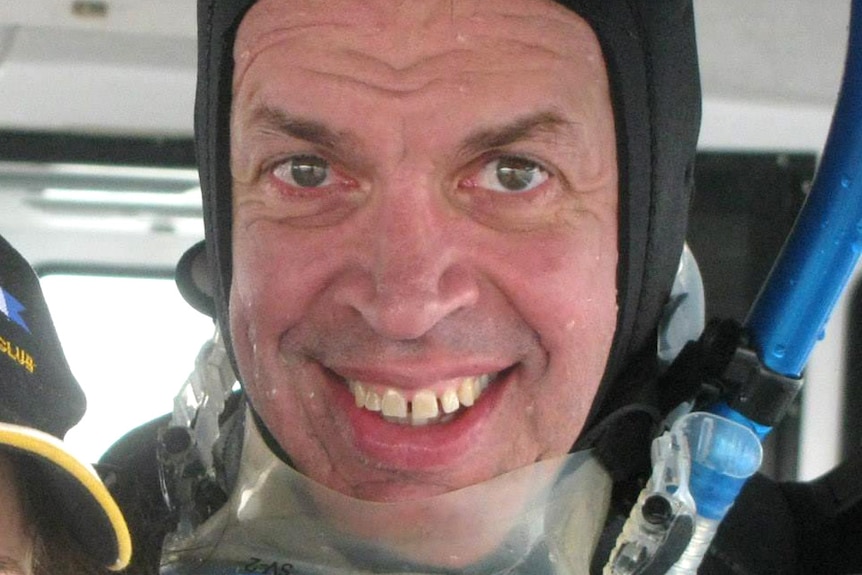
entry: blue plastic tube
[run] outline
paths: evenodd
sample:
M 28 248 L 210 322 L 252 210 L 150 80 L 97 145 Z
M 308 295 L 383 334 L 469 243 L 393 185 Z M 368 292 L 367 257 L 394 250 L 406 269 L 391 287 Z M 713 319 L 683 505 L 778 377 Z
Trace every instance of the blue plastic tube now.
M 841 293 L 846 286 L 862 250 L 862 0 L 852 0 L 848 45 L 842 84 L 822 158 L 810 192 L 787 240 L 745 322 L 754 350 L 765 366 L 782 375 L 799 378 L 817 340 L 823 338 L 826 323 Z

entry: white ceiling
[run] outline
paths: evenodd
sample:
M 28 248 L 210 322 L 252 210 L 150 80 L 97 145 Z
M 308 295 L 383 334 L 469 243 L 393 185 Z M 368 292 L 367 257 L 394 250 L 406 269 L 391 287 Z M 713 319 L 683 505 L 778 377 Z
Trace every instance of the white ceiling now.
M 3 0 L 0 4 L 0 127 L 167 134 L 191 134 L 196 59 L 195 2 L 187 0 Z
M 850 0 L 695 0 L 695 7 L 704 101 L 704 113 L 700 142 L 701 148 L 756 148 L 819 151 L 826 138 L 842 75 L 849 21 Z
M 843 64 L 849 17 L 850 0 L 695 0 L 699 48 L 704 90 L 708 96 L 831 106 L 835 101 Z
M 195 3 L 191 0 L 4 0 L 0 5 L 0 128 L 56 129 L 171 134 L 191 134 L 195 67 Z M 850 0 L 695 0 L 705 106 L 702 144 L 708 147 L 748 146 L 820 148 L 839 86 L 844 56 Z

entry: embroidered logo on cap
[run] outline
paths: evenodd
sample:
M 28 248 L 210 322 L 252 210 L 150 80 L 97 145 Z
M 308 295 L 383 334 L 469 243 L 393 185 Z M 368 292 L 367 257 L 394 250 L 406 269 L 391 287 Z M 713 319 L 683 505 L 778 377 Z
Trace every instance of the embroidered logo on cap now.
M 0 312 L 12 321 L 19 325 L 30 334 L 30 330 L 20 313 L 26 309 L 15 297 L 1 287 L 0 288 Z
M 25 306 L 7 291 L 0 287 L 0 313 L 5 316 L 11 321 L 20 326 L 30 334 L 29 327 L 21 316 L 21 312 L 26 310 Z M 26 350 L 18 345 L 11 339 L 0 337 L 0 352 L 6 355 L 32 373 L 35 371 L 35 362 L 31 354 Z

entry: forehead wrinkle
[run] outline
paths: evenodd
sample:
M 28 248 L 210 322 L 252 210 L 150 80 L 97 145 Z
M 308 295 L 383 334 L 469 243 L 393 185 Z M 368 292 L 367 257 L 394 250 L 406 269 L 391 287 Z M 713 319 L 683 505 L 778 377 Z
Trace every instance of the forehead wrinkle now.
M 329 61 L 326 69 L 310 67 L 302 64 L 294 66 L 295 70 L 348 84 L 352 84 L 376 92 L 380 95 L 398 97 L 422 90 L 443 80 L 458 77 L 452 75 L 447 60 L 457 53 L 452 50 L 444 54 L 430 54 L 404 68 L 400 68 L 396 65 L 374 55 L 355 49 L 329 50 L 329 56 L 339 52 L 346 57 L 335 63 Z M 280 42 L 272 41 L 242 55 L 242 65 L 235 68 L 233 79 L 233 91 L 237 93 L 246 73 L 251 69 L 253 63 L 270 48 L 274 48 Z M 432 65 L 438 70 L 446 72 L 444 77 L 419 78 L 419 75 Z M 477 65 L 474 73 L 488 73 L 483 66 Z M 457 55 L 468 54 L 468 50 L 458 50 Z M 458 75 L 470 74 L 471 70 L 460 71 Z
M 601 54 L 592 38 L 592 31 L 588 24 L 575 14 L 553 2 L 548 2 L 550 13 L 538 14 L 531 12 L 482 10 L 482 3 L 456 10 L 454 1 L 447 12 L 448 24 L 442 27 L 438 17 L 435 33 L 425 29 L 429 24 L 418 18 L 406 22 L 404 17 L 360 18 L 355 21 L 343 21 L 332 15 L 322 14 L 323 21 L 310 22 L 308 17 L 297 22 L 271 24 L 279 17 L 277 12 L 264 19 L 259 13 L 247 27 L 248 19 L 243 20 L 234 50 L 236 66 L 234 77 L 235 87 L 253 61 L 262 53 L 280 43 L 285 43 L 286 51 L 298 54 L 303 51 L 289 44 L 310 40 L 314 50 L 324 49 L 328 57 L 341 53 L 340 61 L 329 60 L 330 71 L 345 75 L 363 72 L 374 78 L 380 87 L 393 92 L 416 89 L 423 80 L 410 76 L 451 70 L 451 59 L 472 64 L 462 69 L 480 72 L 512 53 L 527 54 L 538 61 L 542 58 L 574 58 L 595 62 Z M 497 56 L 489 63 L 487 56 L 490 51 Z M 567 40 L 563 42 L 551 41 L 551 37 Z M 401 26 L 393 33 L 394 22 Z
M 310 67 L 301 63 L 292 66 L 294 70 L 342 85 L 348 90 L 358 87 L 380 96 L 398 99 L 405 99 L 441 85 L 457 84 L 466 86 L 479 78 L 517 71 L 523 74 L 541 72 L 551 65 L 550 59 L 557 55 L 541 46 L 523 44 L 524 50 L 531 50 L 528 60 L 531 64 L 518 69 L 508 66 L 491 67 L 486 55 L 475 55 L 469 50 L 460 50 L 439 54 L 428 55 L 404 68 L 396 68 L 384 60 L 356 50 L 341 52 L 349 57 L 337 62 L 328 62 L 326 67 Z M 494 52 L 497 60 L 514 50 L 511 44 L 501 43 L 501 48 Z M 237 91 L 241 76 L 235 76 L 234 90 Z M 452 58 L 461 60 L 453 65 Z
M 233 85 L 234 91 L 241 82 L 246 72 L 259 56 L 270 48 L 276 45 L 308 31 L 329 27 L 335 25 L 330 23 L 320 24 L 312 24 L 301 26 L 281 26 L 260 34 L 255 34 L 253 30 L 247 30 L 249 19 L 245 17 L 241 23 L 234 43 L 233 50 L 234 69 L 233 74 Z

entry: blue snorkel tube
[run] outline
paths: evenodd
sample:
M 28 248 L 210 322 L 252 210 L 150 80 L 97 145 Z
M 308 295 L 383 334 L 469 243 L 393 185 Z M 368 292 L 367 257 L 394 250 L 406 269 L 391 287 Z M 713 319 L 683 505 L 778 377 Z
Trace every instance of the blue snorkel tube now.
M 852 4 L 847 57 L 842 85 L 825 148 L 811 191 L 781 252 L 746 321 L 751 342 L 764 365 L 775 372 L 792 377 L 799 377 L 816 342 L 823 337 L 825 325 L 841 293 L 848 282 L 862 249 L 862 4 L 855 0 Z
M 798 382 L 816 343 L 824 337 L 826 323 L 850 279 L 862 251 L 862 0 L 852 0 L 847 53 L 842 84 L 825 147 L 812 187 L 776 262 L 750 310 L 743 327 L 749 345 L 768 372 Z M 784 391 L 743 389 L 726 405 L 719 404 L 715 411 L 749 427 L 762 438 L 772 429 L 770 423 L 747 415 L 745 405 L 756 402 L 758 395 L 777 401 Z M 769 405 L 753 411 L 769 410 Z
M 698 342 L 692 342 L 681 354 L 688 366 L 669 378 L 686 387 L 698 386 L 693 400 L 673 411 L 666 422 L 669 430 L 652 442 L 653 473 L 627 521 L 604 570 L 605 575 L 695 574 L 718 526 L 748 478 L 759 468 L 762 455 L 760 443 L 784 415 L 801 386 L 801 374 L 815 345 L 823 336 L 826 324 L 862 253 L 862 0 L 852 0 L 847 52 L 841 89 L 823 154 L 811 189 L 780 254 L 742 326 L 729 321 L 711 322 Z

